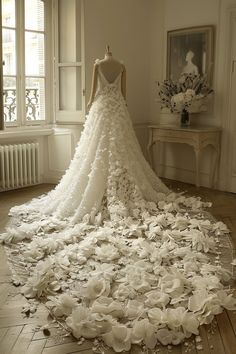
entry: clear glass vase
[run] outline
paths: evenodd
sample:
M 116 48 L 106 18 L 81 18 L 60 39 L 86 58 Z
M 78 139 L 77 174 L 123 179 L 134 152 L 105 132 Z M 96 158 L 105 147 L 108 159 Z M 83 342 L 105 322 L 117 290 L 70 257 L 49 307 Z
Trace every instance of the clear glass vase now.
M 190 125 L 190 121 L 189 112 L 184 108 L 181 113 L 181 127 L 186 127 Z

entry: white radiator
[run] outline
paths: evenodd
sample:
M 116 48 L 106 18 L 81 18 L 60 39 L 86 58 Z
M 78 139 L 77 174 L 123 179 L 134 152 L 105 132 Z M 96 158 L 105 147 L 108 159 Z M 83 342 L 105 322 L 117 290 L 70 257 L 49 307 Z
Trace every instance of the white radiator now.
M 8 145 L 0 145 L 0 192 L 12 189 L 15 189 L 39 183 L 39 143 L 20 143 L 22 144 Z

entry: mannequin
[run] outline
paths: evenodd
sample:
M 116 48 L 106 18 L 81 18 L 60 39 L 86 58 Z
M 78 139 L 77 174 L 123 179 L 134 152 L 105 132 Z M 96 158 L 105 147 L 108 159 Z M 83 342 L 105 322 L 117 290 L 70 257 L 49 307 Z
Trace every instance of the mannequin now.
M 113 58 L 109 45 L 107 45 L 105 54 L 104 59 L 100 60 L 97 60 L 94 65 L 93 71 L 92 82 L 90 98 L 88 103 L 87 106 L 88 110 L 90 108 L 94 100 L 97 88 L 97 84 L 98 66 L 100 66 L 100 69 L 108 82 L 111 83 L 116 79 L 120 72 L 122 72 L 121 79 L 121 91 L 124 98 L 125 100 L 126 98 L 126 73 L 125 66 L 117 60 Z

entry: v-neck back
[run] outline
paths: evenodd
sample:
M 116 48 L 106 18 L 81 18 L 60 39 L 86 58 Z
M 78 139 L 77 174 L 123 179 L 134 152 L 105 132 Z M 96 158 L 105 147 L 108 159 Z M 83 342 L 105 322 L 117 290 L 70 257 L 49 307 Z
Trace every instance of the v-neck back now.
M 121 70 L 117 76 L 112 82 L 108 81 L 108 80 L 105 76 L 101 69 L 100 65 L 98 65 L 98 69 L 100 74 L 102 78 L 105 82 L 105 83 L 109 85 L 113 85 L 117 82 L 120 77 L 122 73 L 122 68 Z

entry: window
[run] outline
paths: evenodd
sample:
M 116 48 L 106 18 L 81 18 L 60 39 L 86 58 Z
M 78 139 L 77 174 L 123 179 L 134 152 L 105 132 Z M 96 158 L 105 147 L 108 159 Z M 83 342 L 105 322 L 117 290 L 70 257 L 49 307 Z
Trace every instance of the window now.
M 4 116 L 5 125 L 9 126 L 14 125 L 20 126 L 30 124 L 39 124 L 45 121 L 45 94 L 46 81 L 45 52 L 46 37 L 45 24 L 45 8 L 47 1 L 37 0 L 1 0 L 2 12 L 2 38 L 3 72 L 3 94 Z

